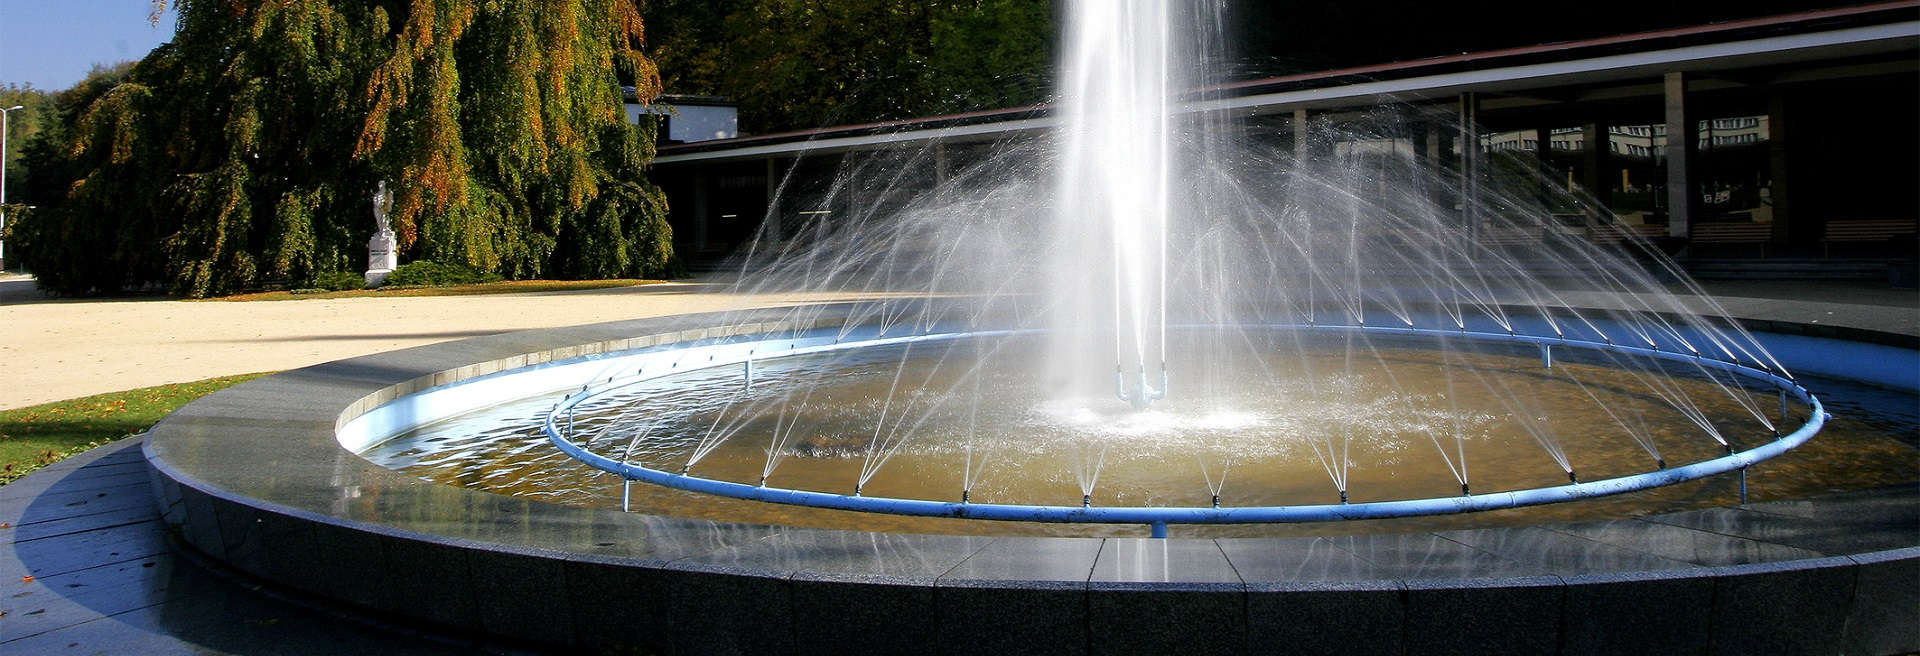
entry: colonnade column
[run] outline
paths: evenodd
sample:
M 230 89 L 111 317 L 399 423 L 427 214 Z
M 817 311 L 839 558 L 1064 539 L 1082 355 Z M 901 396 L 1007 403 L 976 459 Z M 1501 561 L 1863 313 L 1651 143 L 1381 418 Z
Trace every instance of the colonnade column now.
M 1689 110 L 1686 95 L 1687 75 L 1681 72 L 1669 72 L 1664 77 L 1666 165 L 1669 227 L 1668 237 L 1689 238 L 1698 198 L 1691 169 L 1697 145 L 1696 126 Z
M 765 175 L 766 211 L 763 221 L 762 234 L 769 243 L 777 244 L 784 241 L 783 213 L 781 205 L 779 168 L 777 159 L 770 157 L 765 161 Z
M 1537 200 L 1541 207 L 1541 212 L 1550 212 L 1552 199 L 1559 191 L 1559 182 L 1553 178 L 1553 171 L 1550 165 L 1552 132 L 1552 128 L 1543 126 L 1535 129 L 1536 141 L 1533 154 L 1536 160 L 1540 177 L 1536 190 Z
M 1774 241 L 1787 244 L 1812 242 L 1818 235 L 1804 226 L 1797 225 L 1792 206 L 1789 159 L 1788 152 L 1790 146 L 1788 140 L 1791 120 L 1788 114 L 1787 99 L 1784 91 L 1775 90 L 1768 99 L 1767 138 L 1769 158 L 1769 200 L 1772 210 L 1773 225 L 1771 237 Z
M 1610 166 L 1611 152 L 1610 136 L 1606 124 L 1598 122 L 1588 122 L 1581 126 L 1583 147 L 1581 168 L 1582 172 L 1580 184 L 1596 203 L 1603 209 L 1609 206 L 1612 182 L 1607 173 Z
M 710 218 L 710 212 L 708 195 L 709 177 L 705 171 L 697 169 L 692 172 L 694 197 L 693 202 L 693 224 L 694 232 L 692 241 L 695 254 L 703 253 L 707 248 Z

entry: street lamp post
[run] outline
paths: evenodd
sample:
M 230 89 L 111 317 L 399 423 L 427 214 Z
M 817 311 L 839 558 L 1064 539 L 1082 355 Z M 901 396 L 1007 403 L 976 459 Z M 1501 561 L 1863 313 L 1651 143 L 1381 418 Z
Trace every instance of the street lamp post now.
M 11 107 L 0 109 L 0 234 L 4 234 L 5 224 L 5 177 L 7 144 L 7 130 L 9 115 L 11 111 L 23 109 L 22 104 Z M 0 239 L 0 272 L 4 271 L 5 258 L 4 249 L 4 241 Z

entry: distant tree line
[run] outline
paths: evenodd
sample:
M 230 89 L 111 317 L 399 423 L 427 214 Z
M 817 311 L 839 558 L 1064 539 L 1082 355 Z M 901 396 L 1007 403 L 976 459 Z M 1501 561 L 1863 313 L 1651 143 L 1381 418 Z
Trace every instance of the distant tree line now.
M 1275 0 L 1227 0 L 1227 31 L 1237 77 L 1265 77 L 1585 39 L 1870 3 L 1874 0 L 1613 0 L 1606 2 L 1539 2 L 1535 0 L 1478 0 L 1470 2 Z
M 643 10 L 649 29 L 648 52 L 658 64 L 667 93 L 728 96 L 738 102 L 742 130 L 763 133 L 909 118 L 973 110 L 1038 104 L 1049 98 L 1054 54 L 1056 5 L 1046 0 L 646 0 Z
M 83 82 L 56 95 L 14 88 L 9 93 L 38 95 L 42 105 L 18 154 L 25 177 L 9 188 L 8 258 L 19 258 L 49 290 L 74 294 L 157 287 L 188 296 L 229 293 L 278 282 L 291 285 L 365 267 L 375 183 L 385 179 L 395 195 L 391 219 L 404 260 L 422 259 L 466 265 L 516 278 L 659 276 L 674 266 L 664 196 L 643 175 L 653 155 L 651 127 L 626 124 L 620 86 L 635 86 L 644 100 L 659 93 L 658 72 L 643 51 L 642 19 L 634 0 L 370 0 L 176 0 L 175 38 L 132 66 L 97 70 Z

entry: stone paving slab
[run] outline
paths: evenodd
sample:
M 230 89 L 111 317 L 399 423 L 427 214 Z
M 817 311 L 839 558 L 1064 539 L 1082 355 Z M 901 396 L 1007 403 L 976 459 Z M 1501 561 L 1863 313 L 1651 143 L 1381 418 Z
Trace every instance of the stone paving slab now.
M 89 486 L 114 487 L 125 485 L 146 485 L 150 477 L 143 461 L 107 465 L 97 465 L 69 473 L 62 477 L 67 484 L 86 481 Z M 56 483 L 50 482 L 43 484 L 26 485 L 10 484 L 0 488 L 0 502 L 21 498 L 35 498 L 41 496 L 45 489 Z
M 169 552 L 62 574 L 42 577 L 21 585 L 22 590 L 0 600 L 0 611 L 8 620 L 0 626 L 0 643 L 17 640 L 97 619 L 155 605 L 191 594 L 193 590 L 174 587 L 175 568 L 181 566 Z
M 109 487 L 69 489 L 56 486 L 37 497 L 0 500 L 0 522 L 20 526 L 34 523 L 90 514 L 113 512 L 152 504 L 151 491 L 146 483 L 116 485 Z
M 13 539 L 18 542 L 148 522 L 157 519 L 152 509 L 138 506 L 134 506 L 116 511 L 73 516 L 21 525 L 13 527 Z

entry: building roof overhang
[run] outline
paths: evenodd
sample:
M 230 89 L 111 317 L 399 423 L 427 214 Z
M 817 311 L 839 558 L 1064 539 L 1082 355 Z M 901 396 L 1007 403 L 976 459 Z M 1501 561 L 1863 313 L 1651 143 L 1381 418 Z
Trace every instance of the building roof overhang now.
M 1466 92 L 1501 94 L 1559 87 L 1635 84 L 1672 72 L 1710 73 L 1769 67 L 1807 66 L 1868 56 L 1920 52 L 1920 0 L 1893 2 L 1627 35 L 1238 82 L 1194 91 L 1182 106 L 1187 111 L 1218 111 L 1252 115 L 1449 99 Z M 1049 106 L 1031 106 L 718 140 L 661 148 L 655 165 L 746 160 L 893 147 L 913 142 L 986 140 L 1047 129 L 1055 123 Z M 1904 70 L 1920 70 L 1920 58 L 1900 57 L 1893 65 Z

